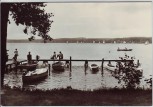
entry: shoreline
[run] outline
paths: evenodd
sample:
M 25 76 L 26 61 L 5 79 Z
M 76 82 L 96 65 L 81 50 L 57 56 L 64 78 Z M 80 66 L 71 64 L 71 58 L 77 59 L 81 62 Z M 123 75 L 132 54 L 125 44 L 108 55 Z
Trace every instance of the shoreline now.
M 152 89 L 146 89 L 148 90 L 140 89 L 116 89 L 118 88 L 110 89 L 100 89 L 92 91 L 85 91 L 70 89 L 69 88 L 65 89 L 57 89 L 44 91 L 42 90 L 37 90 L 31 91 L 29 90 L 23 91 L 20 89 L 19 88 L 11 89 L 9 87 L 5 87 L 1 90 L 4 92 L 1 96 L 1 101 L 3 106 L 53 106 L 51 105 L 56 106 L 151 106 L 152 104 Z

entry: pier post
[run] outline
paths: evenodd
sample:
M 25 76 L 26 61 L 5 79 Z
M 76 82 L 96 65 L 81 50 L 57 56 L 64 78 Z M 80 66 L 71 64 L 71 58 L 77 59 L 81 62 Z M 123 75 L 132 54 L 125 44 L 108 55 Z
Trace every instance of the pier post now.
M 120 70 L 121 62 L 118 62 L 119 66 L 119 72 L 120 74 Z
M 85 69 L 85 72 L 88 66 L 88 61 L 86 60 L 84 65 Z
M 139 60 L 137 60 L 137 66 L 139 66 Z
M 72 71 L 71 67 L 72 67 L 71 59 L 71 55 L 70 58 L 70 71 Z
M 49 77 L 50 75 L 50 63 L 49 65 Z
M 104 58 L 102 59 L 101 70 L 103 76 L 103 70 Z

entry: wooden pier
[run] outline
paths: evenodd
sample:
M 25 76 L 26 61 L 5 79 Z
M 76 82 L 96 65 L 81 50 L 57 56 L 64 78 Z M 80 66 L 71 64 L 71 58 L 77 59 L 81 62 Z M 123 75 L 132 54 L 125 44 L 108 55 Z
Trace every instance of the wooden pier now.
M 103 74 L 104 62 L 132 62 L 135 60 L 124 60 L 126 59 L 120 60 L 106 60 L 103 58 L 100 60 L 94 60 L 80 59 L 72 59 L 71 55 L 70 58 L 71 59 L 64 59 L 60 60 L 56 59 L 38 59 L 34 60 L 34 59 L 31 61 L 41 61 L 45 62 L 48 61 L 46 62 L 51 61 L 66 61 L 64 62 L 68 61 L 69 63 L 69 68 L 71 72 L 72 70 L 72 61 L 85 62 L 84 66 L 86 71 L 87 66 L 85 66 L 89 63 L 87 62 L 101 62 L 101 71 Z M 49 71 L 50 73 L 50 69 L 49 67 Z M 49 66 L 50 68 L 50 63 Z M 119 68 L 120 70 L 120 65 Z
M 72 59 L 71 55 L 70 58 L 71 59 L 64 59 L 60 60 L 56 59 L 57 60 L 51 59 L 32 59 L 32 61 L 41 61 L 45 62 L 54 61 L 63 61 L 67 62 L 65 61 L 69 62 L 69 68 L 71 72 L 72 70 L 72 61 L 85 62 L 84 67 L 85 67 L 85 71 L 88 66 L 88 62 L 101 62 L 101 71 L 103 74 L 104 62 L 131 62 L 132 61 L 133 62 L 135 60 L 124 60 L 126 59 L 122 60 L 107 60 L 109 59 L 105 60 L 103 57 L 101 60 L 94 60 L 80 59 Z M 14 68 L 18 69 L 18 65 L 22 65 L 23 62 L 27 62 L 27 60 L 18 60 L 17 62 L 13 62 L 12 59 L 10 62 L 9 60 L 6 64 L 6 68 L 8 71 L 8 67 L 10 69 Z M 50 63 L 49 65 L 49 73 L 50 71 Z

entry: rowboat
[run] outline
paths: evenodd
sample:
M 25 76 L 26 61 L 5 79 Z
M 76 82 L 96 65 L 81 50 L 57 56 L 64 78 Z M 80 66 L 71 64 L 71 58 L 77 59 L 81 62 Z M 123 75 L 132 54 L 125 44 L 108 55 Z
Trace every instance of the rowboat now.
M 46 67 L 47 68 L 42 68 L 36 69 L 32 71 L 28 71 L 27 73 L 23 74 L 22 79 L 23 83 L 26 83 L 38 81 L 43 79 L 48 76 L 48 68 Z
M 119 70 L 120 69 L 111 64 L 107 64 L 107 66 L 106 64 L 104 68 L 107 70 L 112 72 L 112 73 L 116 71 L 117 73 Z M 134 66 L 133 68 L 137 73 L 138 71 L 139 75 L 141 75 L 142 77 L 143 73 L 143 69 L 139 66 Z
M 130 49 L 124 48 L 126 49 L 119 49 L 118 47 L 117 51 L 132 51 L 134 49 Z
M 89 67 L 91 71 L 99 71 L 99 66 L 96 64 L 91 64 Z
M 22 69 L 26 69 L 31 71 L 36 69 L 36 66 L 39 64 L 35 63 L 29 64 L 30 63 L 25 63 L 17 66 L 19 67 L 17 68 Z
M 64 63 L 60 61 L 56 62 L 55 61 L 52 65 L 53 70 L 58 71 L 64 71 Z
M 115 71 L 116 67 L 115 66 L 111 64 L 107 64 L 104 68 L 107 70 L 112 72 Z

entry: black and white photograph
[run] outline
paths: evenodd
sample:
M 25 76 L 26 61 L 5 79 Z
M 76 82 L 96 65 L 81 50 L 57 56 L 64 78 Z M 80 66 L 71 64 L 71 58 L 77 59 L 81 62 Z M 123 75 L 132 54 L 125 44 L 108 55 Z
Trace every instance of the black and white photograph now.
M 152 34 L 153 30 L 152 13 L 152 1 L 132 1 L 125 0 L 121 1 L 113 0 L 87 1 L 83 0 L 77 1 L 65 1 L 46 0 L 31 2 L 32 1 L 2 0 L 1 5 L 1 85 L 1 106 L 152 106 Z

